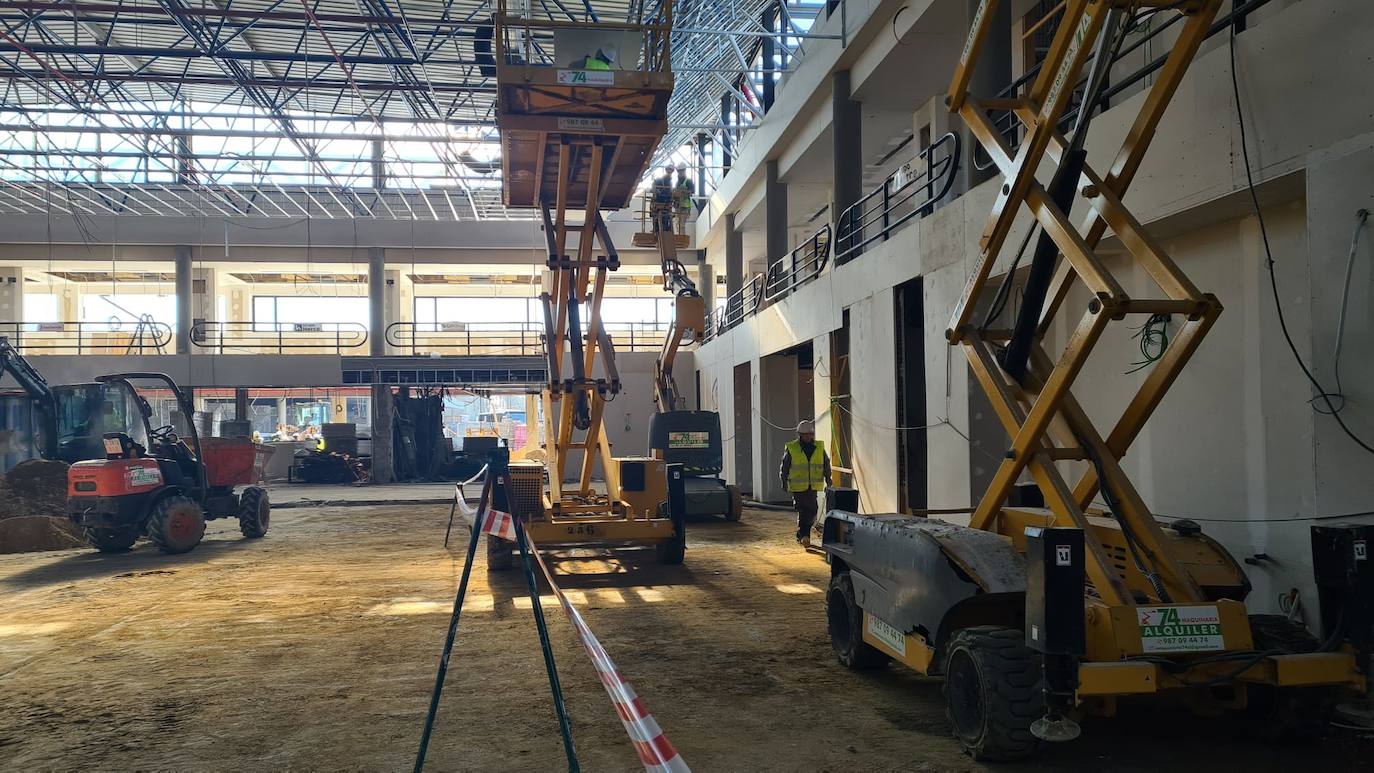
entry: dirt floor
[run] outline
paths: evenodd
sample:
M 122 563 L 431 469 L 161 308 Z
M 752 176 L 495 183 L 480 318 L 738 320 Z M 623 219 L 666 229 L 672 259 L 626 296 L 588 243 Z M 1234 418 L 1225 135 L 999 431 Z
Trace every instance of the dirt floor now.
M 165 556 L 143 543 L 127 555 L 105 556 L 83 550 L 0 557 L 0 769 L 407 769 L 412 763 L 466 543 L 466 529 L 455 530 L 455 552 L 441 548 L 447 506 L 281 510 L 265 540 L 243 540 L 232 521 L 213 522 L 204 544 L 188 555 Z M 824 629 L 823 594 L 828 567 L 792 544 L 787 514 L 750 511 L 742 524 L 696 523 L 684 567 L 659 568 L 650 555 L 622 554 L 619 560 L 555 558 L 561 582 L 688 763 L 698 770 L 980 770 L 961 753 L 946 731 L 939 683 L 895 668 L 861 675 L 836 664 Z M 433 770 L 559 770 L 564 761 L 523 579 L 517 574 L 488 577 L 480 551 L 429 758 Z M 1081 741 L 1051 749 L 1027 770 L 1348 770 L 1370 765 L 1374 744 L 1349 732 L 1313 746 L 1273 746 L 1251 740 L 1240 725 L 1200 721 L 1182 713 L 1136 710 L 1114 721 L 1089 722 Z M 569 624 L 548 595 L 544 598 L 582 766 L 587 771 L 638 770 L 637 758 Z

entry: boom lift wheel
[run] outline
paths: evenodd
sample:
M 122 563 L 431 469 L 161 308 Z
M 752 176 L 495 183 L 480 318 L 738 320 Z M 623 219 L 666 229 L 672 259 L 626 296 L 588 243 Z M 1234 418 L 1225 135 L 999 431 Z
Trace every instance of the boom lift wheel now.
M 741 491 L 737 485 L 727 485 L 727 490 L 729 497 L 729 508 L 725 515 L 725 519 L 730 522 L 737 522 L 741 519 L 743 507 L 743 500 Z
M 891 657 L 863 641 L 863 612 L 856 601 L 849 571 L 842 571 L 832 577 L 827 594 L 827 622 L 832 644 L 840 663 L 851 669 L 862 670 L 880 668 L 889 662 Z
M 265 535 L 268 529 L 270 520 L 270 504 L 267 491 L 260 487 L 253 486 L 245 489 L 240 496 L 239 511 L 239 521 L 241 533 L 248 538 L 259 538 Z
M 514 564 L 512 543 L 491 535 L 486 535 L 486 552 L 488 571 L 503 571 L 511 569 Z
M 147 524 L 147 536 L 163 552 L 171 554 L 188 552 L 197 546 L 202 540 L 206 526 L 205 515 L 199 503 L 189 497 L 179 494 L 166 497 L 158 501 L 151 510 Z
M 671 540 L 656 545 L 655 547 L 659 563 L 666 565 L 677 565 L 683 563 L 686 549 L 685 522 L 679 518 L 673 518 L 673 536 Z
M 955 736 L 966 753 L 981 761 L 1006 761 L 1024 759 L 1036 754 L 1038 743 L 1030 729 L 1032 723 L 1044 714 L 1041 668 L 1035 653 L 1024 644 L 1025 634 L 1021 630 L 991 626 L 979 626 L 955 631 L 946 648 L 945 683 L 946 711 Z
M 130 549 L 139 536 L 136 528 L 103 528 L 87 527 L 82 530 L 87 543 L 101 552 L 122 552 Z
M 1250 685 L 1247 689 L 1246 715 L 1259 723 L 1256 730 L 1265 740 L 1288 741 L 1314 740 L 1321 736 L 1333 711 L 1336 695 L 1331 687 L 1307 687 L 1279 689 L 1269 685 Z M 1248 617 L 1255 649 L 1262 652 L 1275 651 L 1285 654 L 1301 654 L 1321 651 L 1322 643 L 1303 626 L 1281 615 L 1255 614 Z

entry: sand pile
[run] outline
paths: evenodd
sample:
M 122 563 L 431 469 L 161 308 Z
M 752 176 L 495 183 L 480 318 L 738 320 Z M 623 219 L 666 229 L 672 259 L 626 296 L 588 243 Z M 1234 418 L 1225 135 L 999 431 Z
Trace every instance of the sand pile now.
M 66 549 L 83 546 L 84 540 L 80 529 L 66 518 L 67 466 L 64 462 L 44 460 L 27 460 L 17 465 L 0 479 L 0 553 L 9 553 Z

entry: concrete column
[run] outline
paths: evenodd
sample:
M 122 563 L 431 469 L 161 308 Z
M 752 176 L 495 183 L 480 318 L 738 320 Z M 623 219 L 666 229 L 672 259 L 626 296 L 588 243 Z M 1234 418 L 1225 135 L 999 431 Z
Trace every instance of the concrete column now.
M 778 164 L 777 160 L 768 160 L 766 164 L 765 212 L 766 226 L 765 241 L 766 265 L 770 265 L 782 258 L 790 249 L 788 238 L 788 206 L 786 185 L 779 180 Z
M 698 276 L 697 286 L 705 307 L 709 314 L 715 307 L 714 302 L 715 278 L 712 266 L 706 261 L 706 252 L 702 249 L 698 254 L 697 270 Z
M 726 272 L 726 286 L 727 298 L 735 296 L 741 289 L 744 283 L 743 238 L 742 233 L 738 231 L 736 225 L 735 214 L 725 214 Z
M 194 306 L 193 287 L 192 248 L 183 244 L 174 247 L 176 312 L 175 331 L 175 351 L 178 355 L 191 353 L 190 338 L 190 330 L 192 323 Z
M 379 247 L 369 248 L 368 278 L 369 316 L 369 351 L 372 356 L 379 356 L 387 354 L 385 336 L 386 316 L 385 250 Z
M 842 212 L 861 198 L 863 194 L 863 159 L 861 141 L 861 103 L 851 99 L 851 74 L 848 70 L 833 73 L 831 77 L 832 93 L 831 107 L 832 111 L 833 175 L 832 221 L 837 221 Z
M 235 411 L 234 416 L 235 420 L 242 421 L 250 419 L 249 406 L 248 390 L 244 388 L 235 388 Z
M 394 410 L 390 385 L 373 385 L 371 391 L 371 422 L 372 454 L 370 483 L 389 483 L 395 481 L 392 440 L 392 430 Z
M 217 298 L 218 283 L 216 269 L 197 268 L 192 271 L 192 304 L 191 315 L 193 324 L 210 321 L 224 321 L 218 319 Z M 203 343 L 204 338 L 203 334 L 199 340 L 192 343 Z

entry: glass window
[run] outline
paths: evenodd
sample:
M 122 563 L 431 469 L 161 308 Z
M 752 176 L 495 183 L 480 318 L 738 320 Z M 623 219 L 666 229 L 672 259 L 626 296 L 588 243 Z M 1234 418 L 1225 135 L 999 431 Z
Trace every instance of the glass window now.
M 255 296 L 253 300 L 253 320 L 255 331 L 274 331 L 277 325 L 289 326 L 299 324 L 318 324 L 321 331 L 336 331 L 340 323 L 359 324 L 366 326 L 370 325 L 369 298 L 353 296 Z
M 418 330 L 431 332 L 455 328 L 460 324 L 463 329 L 484 330 L 507 330 L 531 323 L 541 322 L 543 318 L 542 303 L 535 298 L 501 297 L 416 297 L 415 302 L 415 319 Z
M 49 293 L 41 294 L 26 294 L 23 298 L 23 304 L 22 321 L 32 323 L 49 323 L 61 321 L 60 312 L 60 300 L 58 295 Z
M 176 299 L 174 295 L 134 294 L 101 294 L 82 296 L 80 322 L 105 323 L 113 330 L 119 329 L 130 330 L 136 323 L 149 321 L 163 324 L 175 329 L 177 313 Z

